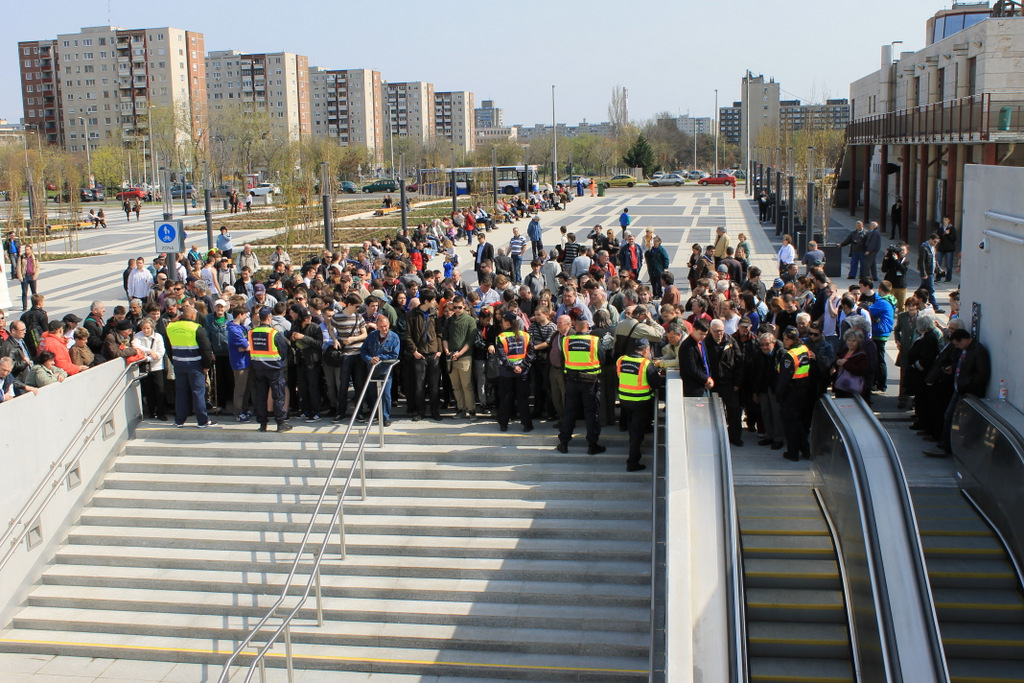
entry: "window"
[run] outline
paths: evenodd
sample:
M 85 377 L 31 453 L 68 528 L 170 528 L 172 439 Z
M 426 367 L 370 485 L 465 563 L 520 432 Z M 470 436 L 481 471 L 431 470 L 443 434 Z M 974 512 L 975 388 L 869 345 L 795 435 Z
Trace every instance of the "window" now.
M 98 39 L 98 45 L 102 45 L 101 46 L 106 44 L 106 38 L 102 38 L 102 37 Z
M 70 41 L 66 40 L 64 40 L 62 46 L 65 47 L 70 47 Z
M 34 89 L 32 85 L 27 85 L 26 88 L 26 92 L 34 92 Z
M 93 43 L 92 39 L 85 39 L 81 42 L 83 46 L 91 46 Z

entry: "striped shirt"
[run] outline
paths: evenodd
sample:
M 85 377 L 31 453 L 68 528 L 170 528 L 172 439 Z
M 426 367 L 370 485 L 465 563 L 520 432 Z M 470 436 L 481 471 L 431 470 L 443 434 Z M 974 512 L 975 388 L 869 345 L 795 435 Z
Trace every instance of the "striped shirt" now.
M 334 331 L 336 337 L 341 344 L 343 354 L 347 356 L 357 355 L 360 351 L 361 343 L 350 344 L 348 340 L 361 334 L 365 329 L 366 325 L 364 319 L 358 312 L 351 315 L 346 314 L 340 310 L 334 313 L 331 318 L 331 325 Z
M 510 239 L 509 246 L 509 250 L 508 252 L 510 256 L 518 256 L 522 254 L 526 246 L 526 240 L 521 236 L 514 236 Z

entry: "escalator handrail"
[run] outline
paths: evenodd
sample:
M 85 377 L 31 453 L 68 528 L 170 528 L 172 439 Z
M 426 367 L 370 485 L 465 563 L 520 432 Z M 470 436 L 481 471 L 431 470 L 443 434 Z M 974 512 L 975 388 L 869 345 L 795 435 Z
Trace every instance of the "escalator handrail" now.
M 881 440 L 895 480 L 900 506 L 913 560 L 913 568 L 920 600 L 928 613 L 924 621 L 932 660 L 943 681 L 948 682 L 949 676 L 923 550 L 920 541 L 920 532 L 910 494 L 909 486 L 897 452 L 887 432 L 861 396 L 854 396 L 854 400 L 863 417 L 868 420 Z M 871 489 L 857 435 L 841 411 L 837 409 L 831 397 L 825 396 L 823 402 L 836 425 L 841 426 L 840 433 L 847 447 L 856 476 L 863 518 L 872 532 L 866 540 L 870 545 L 872 571 L 879 577 L 886 575 L 876 531 L 879 527 L 871 502 Z M 892 612 L 886 584 L 878 581 L 875 594 L 881 599 L 881 613 L 886 625 L 884 636 L 889 653 L 898 652 Z M 903 680 L 904 674 L 890 658 L 890 670 L 897 677 L 892 680 Z M 898 567 L 893 569 L 900 571 L 906 568 Z
M 990 423 L 994 423 L 1000 430 L 1001 434 L 1011 442 L 1018 457 L 1024 466 L 1024 439 L 1011 424 L 985 401 L 971 395 L 962 395 L 960 400 L 985 417 Z
M 721 467 L 723 522 L 726 544 L 726 560 L 727 612 L 730 633 L 729 652 L 733 665 L 730 669 L 730 683 L 746 683 L 749 679 L 746 645 L 747 639 L 745 612 L 746 601 L 743 580 L 740 534 L 736 501 L 728 430 L 723 407 L 719 398 L 713 396 L 708 402 Z

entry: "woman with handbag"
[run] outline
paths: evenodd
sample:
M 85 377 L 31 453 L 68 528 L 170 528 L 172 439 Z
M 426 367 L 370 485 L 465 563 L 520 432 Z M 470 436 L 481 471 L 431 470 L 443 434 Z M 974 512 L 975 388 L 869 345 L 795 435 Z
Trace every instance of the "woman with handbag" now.
M 848 398 L 864 392 L 866 387 L 871 386 L 866 382 L 871 372 L 870 359 L 863 347 L 864 341 L 864 334 L 858 330 L 849 330 L 844 337 L 845 347 L 840 350 L 840 354 L 836 363 L 838 370 L 834 380 L 833 387 L 836 398 Z

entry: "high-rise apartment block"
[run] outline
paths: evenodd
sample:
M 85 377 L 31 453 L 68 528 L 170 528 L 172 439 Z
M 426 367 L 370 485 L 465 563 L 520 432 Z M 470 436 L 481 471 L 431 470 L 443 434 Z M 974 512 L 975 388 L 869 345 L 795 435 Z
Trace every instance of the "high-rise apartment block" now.
M 308 138 L 312 132 L 312 118 L 309 81 L 310 71 L 307 57 L 287 52 L 267 53 L 243 53 L 233 50 L 211 51 L 205 58 L 210 109 L 216 111 L 236 103 L 269 114 L 271 121 L 280 125 L 292 141 Z
M 800 100 L 786 100 L 780 102 L 780 125 L 783 131 L 793 132 L 805 129 L 844 129 L 849 124 L 851 111 L 849 99 L 829 99 L 823 104 L 801 104 Z
M 724 106 L 719 108 L 719 131 L 721 139 L 730 144 L 738 144 L 741 142 L 742 112 L 742 102 L 733 102 L 732 106 Z
M 780 103 L 780 86 L 772 79 L 766 81 L 763 75 L 754 76 L 749 70 L 742 79 L 740 146 L 745 149 L 748 145 L 756 146 L 764 129 L 777 129 L 779 125 Z
M 435 92 L 434 100 L 435 135 L 447 139 L 464 152 L 472 151 L 475 147 L 476 139 L 474 121 L 474 94 L 466 91 L 455 91 L 451 92 Z
M 21 41 L 18 48 L 23 107 L 23 121 L 26 126 L 32 128 L 50 144 L 63 144 L 62 103 L 59 94 L 59 57 L 55 40 Z
M 367 69 L 334 70 L 310 67 L 310 85 L 312 93 L 313 132 L 316 136 L 336 139 L 343 146 L 363 146 L 372 151 L 379 151 L 383 147 L 384 131 L 382 81 L 380 72 Z
M 426 142 L 433 135 L 435 126 L 434 84 L 425 82 L 390 82 L 385 85 L 386 118 L 390 127 L 390 135 L 412 137 L 421 142 Z
M 206 114 L 205 44 L 203 34 L 170 27 L 143 29 L 125 29 L 103 26 L 82 29 L 79 33 L 58 35 L 54 49 L 59 55 L 58 91 L 61 102 L 63 143 L 70 152 L 84 151 L 87 134 L 91 150 L 110 140 L 143 148 L 148 133 L 151 109 L 166 106 L 189 118 L 190 126 L 178 128 L 196 136 Z

